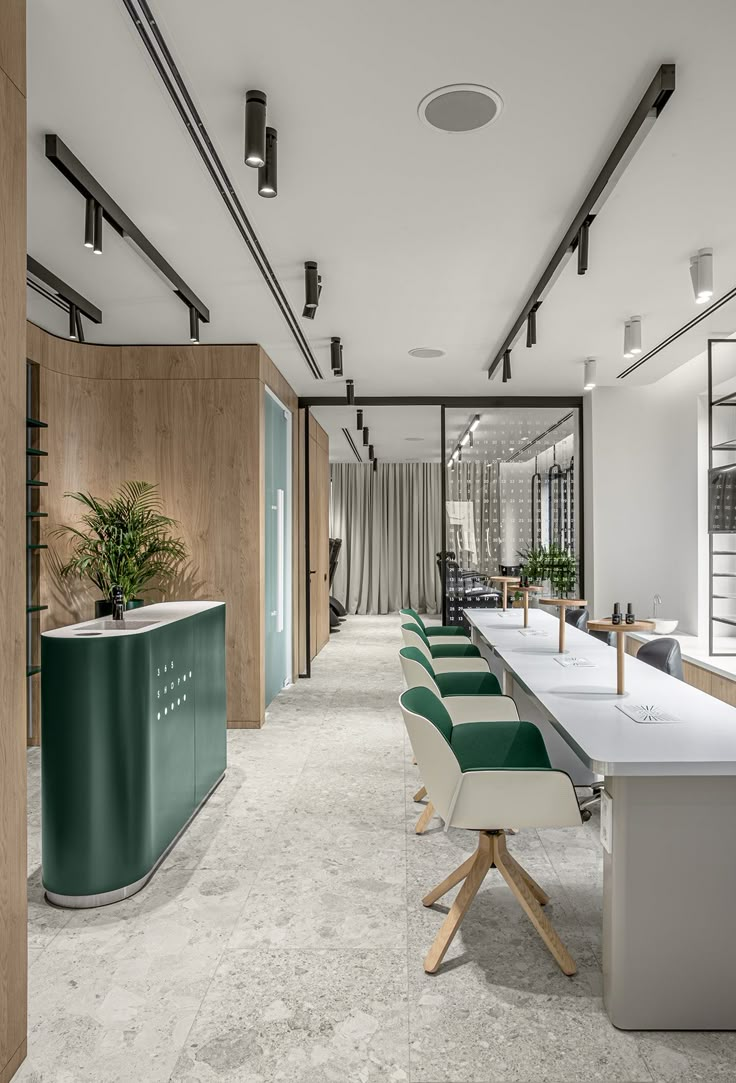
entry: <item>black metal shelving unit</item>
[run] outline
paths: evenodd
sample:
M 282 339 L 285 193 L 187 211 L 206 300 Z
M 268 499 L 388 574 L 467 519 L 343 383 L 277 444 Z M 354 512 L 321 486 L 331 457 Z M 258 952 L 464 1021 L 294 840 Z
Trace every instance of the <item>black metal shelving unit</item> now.
M 736 381 L 736 365 L 732 363 L 734 341 L 730 339 L 709 339 L 708 344 L 708 520 L 709 542 L 709 655 L 714 656 L 736 655 L 736 635 L 733 636 L 733 649 L 715 649 L 715 629 L 736 628 L 736 390 L 714 397 L 714 386 L 722 387 L 730 380 Z M 727 344 L 728 350 L 727 362 L 731 361 L 728 370 L 714 372 L 714 350 L 720 343 Z
M 27 739 L 28 745 L 38 745 L 40 741 L 40 616 L 48 608 L 40 598 L 40 558 L 47 546 L 41 539 L 41 523 L 49 514 L 41 509 L 42 494 L 48 483 L 39 477 L 42 464 L 49 453 L 41 447 L 41 439 L 47 424 L 39 418 L 39 367 L 27 360 L 26 410 L 26 620 Z

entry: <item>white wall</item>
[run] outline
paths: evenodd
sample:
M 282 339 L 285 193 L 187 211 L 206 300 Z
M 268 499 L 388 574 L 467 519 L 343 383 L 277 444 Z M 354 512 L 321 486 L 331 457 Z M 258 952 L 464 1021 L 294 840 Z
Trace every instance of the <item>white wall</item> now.
M 702 503 L 707 466 L 703 420 L 707 415 L 702 397 L 707 385 L 706 361 L 699 357 L 655 384 L 635 387 L 599 387 L 589 394 L 585 412 L 586 438 L 586 589 L 592 615 L 609 615 L 614 602 L 632 602 L 637 616 L 651 616 L 653 594 L 660 593 L 663 602 L 658 615 L 680 620 L 679 633 L 708 634 L 698 605 L 704 595 L 707 613 L 707 540 Z

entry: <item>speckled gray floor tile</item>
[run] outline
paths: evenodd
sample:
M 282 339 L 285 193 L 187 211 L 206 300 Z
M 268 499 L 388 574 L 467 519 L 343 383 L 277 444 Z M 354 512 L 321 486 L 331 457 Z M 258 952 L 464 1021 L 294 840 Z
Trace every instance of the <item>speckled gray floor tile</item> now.
M 400 719 L 399 620 L 395 617 L 350 618 L 315 661 L 313 677 L 285 690 L 271 706 L 264 730 L 229 732 L 227 777 L 143 892 L 119 905 L 78 913 L 52 909 L 43 900 L 40 872 L 39 750 L 29 750 L 29 1058 L 17 1077 L 23 1083 L 428 1083 L 689 1083 L 736 1080 L 736 1034 L 629 1034 L 611 1027 L 601 1003 L 600 941 L 602 872 L 597 816 L 577 831 L 523 831 L 509 838 L 509 849 L 551 894 L 550 917 L 579 965 L 574 979 L 562 975 L 497 873 L 490 874 L 437 975 L 426 976 L 421 964 L 454 893 L 427 910 L 420 898 L 475 849 L 472 833 L 444 829 L 438 818 L 421 838 L 412 829 L 424 806 L 411 800 L 421 781 Z

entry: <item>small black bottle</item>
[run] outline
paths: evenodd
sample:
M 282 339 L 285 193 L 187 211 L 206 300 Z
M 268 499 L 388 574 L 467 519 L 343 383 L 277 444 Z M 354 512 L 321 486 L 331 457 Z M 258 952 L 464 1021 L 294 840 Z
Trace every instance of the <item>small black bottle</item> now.
M 627 605 L 627 610 L 625 618 L 625 624 L 633 624 L 635 621 L 635 616 L 633 612 L 632 603 L 628 602 Z
M 613 612 L 611 619 L 613 625 L 618 625 L 622 622 L 622 618 L 620 610 L 620 603 L 615 601 L 614 605 Z

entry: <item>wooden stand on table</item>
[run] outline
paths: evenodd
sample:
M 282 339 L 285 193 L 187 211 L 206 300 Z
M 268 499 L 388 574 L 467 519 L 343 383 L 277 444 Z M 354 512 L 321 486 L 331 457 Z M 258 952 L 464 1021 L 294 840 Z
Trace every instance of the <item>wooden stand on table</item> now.
M 616 633 L 617 643 L 617 695 L 625 695 L 625 637 L 628 632 L 652 632 L 655 624 L 650 621 L 638 621 L 626 624 L 623 617 L 620 624 L 613 624 L 610 618 L 588 621 L 588 631 L 611 632 Z
M 507 610 L 508 596 L 508 589 L 509 585 L 519 586 L 520 581 L 519 577 L 499 576 L 491 576 L 489 581 L 500 583 L 502 584 L 503 594 L 503 610 Z
M 565 653 L 565 637 L 566 625 L 565 616 L 567 608 L 581 608 L 587 606 L 587 601 L 583 599 L 557 598 L 541 598 L 539 604 L 553 606 L 559 608 L 559 653 Z
M 529 594 L 532 593 L 541 593 L 542 589 L 540 586 L 532 585 L 523 586 L 523 585 L 516 586 L 516 591 L 523 594 L 523 606 L 524 614 L 523 627 L 528 628 Z

